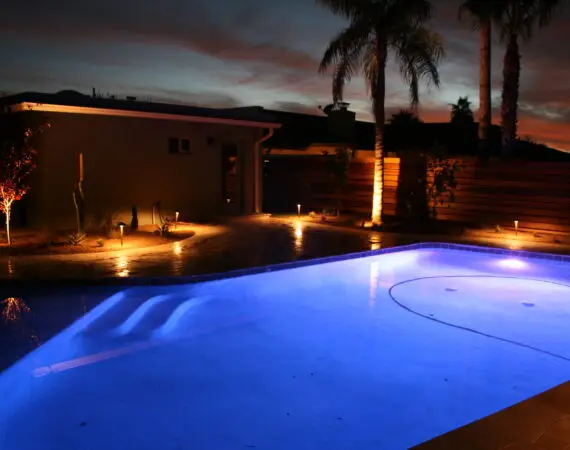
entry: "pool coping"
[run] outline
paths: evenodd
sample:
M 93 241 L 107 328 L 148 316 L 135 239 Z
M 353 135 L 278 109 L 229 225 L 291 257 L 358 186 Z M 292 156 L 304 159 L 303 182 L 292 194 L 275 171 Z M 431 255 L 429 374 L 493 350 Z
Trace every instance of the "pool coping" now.
M 1 281 L 3 286 L 23 284 L 27 285 L 36 284 L 47 285 L 45 284 L 64 285 L 105 286 L 134 287 L 138 286 L 157 285 L 167 286 L 172 285 L 191 284 L 235 278 L 252 275 L 268 273 L 316 265 L 350 260 L 404 251 L 422 249 L 440 249 L 461 250 L 482 253 L 513 256 L 526 259 L 536 259 L 566 263 L 570 263 L 570 255 L 563 255 L 548 253 L 475 245 L 438 242 L 421 242 L 416 243 L 372 250 L 286 262 L 263 266 L 259 266 L 205 274 L 155 277 L 122 277 L 60 278 L 38 278 L 32 279 L 8 278 Z

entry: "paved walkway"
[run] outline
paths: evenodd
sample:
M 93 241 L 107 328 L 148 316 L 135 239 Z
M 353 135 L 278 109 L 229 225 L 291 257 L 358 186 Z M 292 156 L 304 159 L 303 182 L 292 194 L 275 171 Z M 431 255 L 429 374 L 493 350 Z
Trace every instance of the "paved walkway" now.
M 344 230 L 307 223 L 300 226 L 296 222 L 261 218 L 236 219 L 224 227 L 211 227 L 188 240 L 157 251 L 151 249 L 134 252 L 114 252 L 110 254 L 89 254 L 77 255 L 72 258 L 59 255 L 52 257 L 13 257 L 0 260 L 0 278 L 31 281 L 48 279 L 54 280 L 142 277 L 155 277 L 203 274 L 326 256 L 361 251 L 412 242 L 411 238 L 399 238 L 374 232 Z
M 11 257 L 0 259 L 0 279 L 17 281 L 92 279 L 158 277 L 205 274 L 328 256 L 407 244 L 420 241 L 422 237 L 409 234 L 382 233 L 361 229 L 353 229 L 308 222 L 299 223 L 295 218 L 250 217 L 234 220 L 225 225 L 197 227 L 195 236 L 185 241 L 152 249 L 137 249 L 106 253 L 67 255 Z M 504 239 L 479 239 L 475 242 L 459 237 L 432 237 L 432 240 L 495 246 L 505 246 Z M 568 253 L 569 248 L 559 245 L 543 246 L 527 243 L 517 248 L 558 253 Z

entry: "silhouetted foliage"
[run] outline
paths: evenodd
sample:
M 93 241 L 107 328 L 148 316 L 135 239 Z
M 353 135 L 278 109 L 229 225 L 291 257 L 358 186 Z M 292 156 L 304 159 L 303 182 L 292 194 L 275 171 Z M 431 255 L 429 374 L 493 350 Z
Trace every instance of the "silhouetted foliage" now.
M 423 144 L 423 140 L 422 133 L 423 129 L 422 125 L 423 123 L 414 110 L 407 109 L 403 109 L 396 113 L 389 119 L 385 129 L 385 133 L 386 147 L 392 150 L 400 151 L 417 150 L 421 148 Z
M 451 110 L 451 123 L 458 125 L 471 124 L 474 122 L 473 113 L 471 106 L 472 103 L 469 101 L 468 97 L 459 97 L 458 101 L 454 104 L 450 104 Z

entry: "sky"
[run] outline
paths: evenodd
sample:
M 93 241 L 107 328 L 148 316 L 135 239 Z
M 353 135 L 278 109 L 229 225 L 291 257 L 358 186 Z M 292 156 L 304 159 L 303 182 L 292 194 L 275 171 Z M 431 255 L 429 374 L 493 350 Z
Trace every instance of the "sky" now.
M 331 103 L 331 76 L 316 73 L 321 56 L 331 38 L 347 24 L 312 0 L 99 0 L 26 0 L 4 5 L 0 17 L 0 54 L 4 56 L 0 76 L 0 91 L 8 94 L 25 91 L 55 92 L 70 88 L 90 95 L 93 86 L 98 92 L 161 101 L 216 107 L 260 105 L 268 108 L 319 114 L 318 106 Z M 570 44 L 570 6 L 558 12 L 549 27 L 537 32 L 531 42 L 522 46 L 522 68 L 519 134 L 558 148 L 570 150 Z M 468 20 L 459 23 L 457 9 L 462 0 L 433 0 L 436 15 L 429 26 L 443 36 L 447 54 L 440 67 L 441 88 L 422 86 L 420 116 L 425 121 L 449 121 L 449 105 L 461 96 L 468 96 L 476 112 L 478 105 L 478 35 Z M 394 64 L 388 63 L 386 112 L 390 114 L 408 106 L 408 92 Z M 355 77 L 346 91 L 345 98 L 360 120 L 372 120 L 364 79 Z M 498 123 L 502 66 L 504 47 L 495 35 L 493 46 L 493 122 Z

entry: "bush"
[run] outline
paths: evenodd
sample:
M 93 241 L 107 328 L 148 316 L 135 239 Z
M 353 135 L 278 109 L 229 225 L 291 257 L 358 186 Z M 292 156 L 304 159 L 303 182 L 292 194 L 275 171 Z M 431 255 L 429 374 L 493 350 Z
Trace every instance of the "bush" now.
M 78 246 L 83 244 L 87 236 L 85 233 L 76 232 L 68 235 L 67 240 L 67 244 L 73 246 Z

